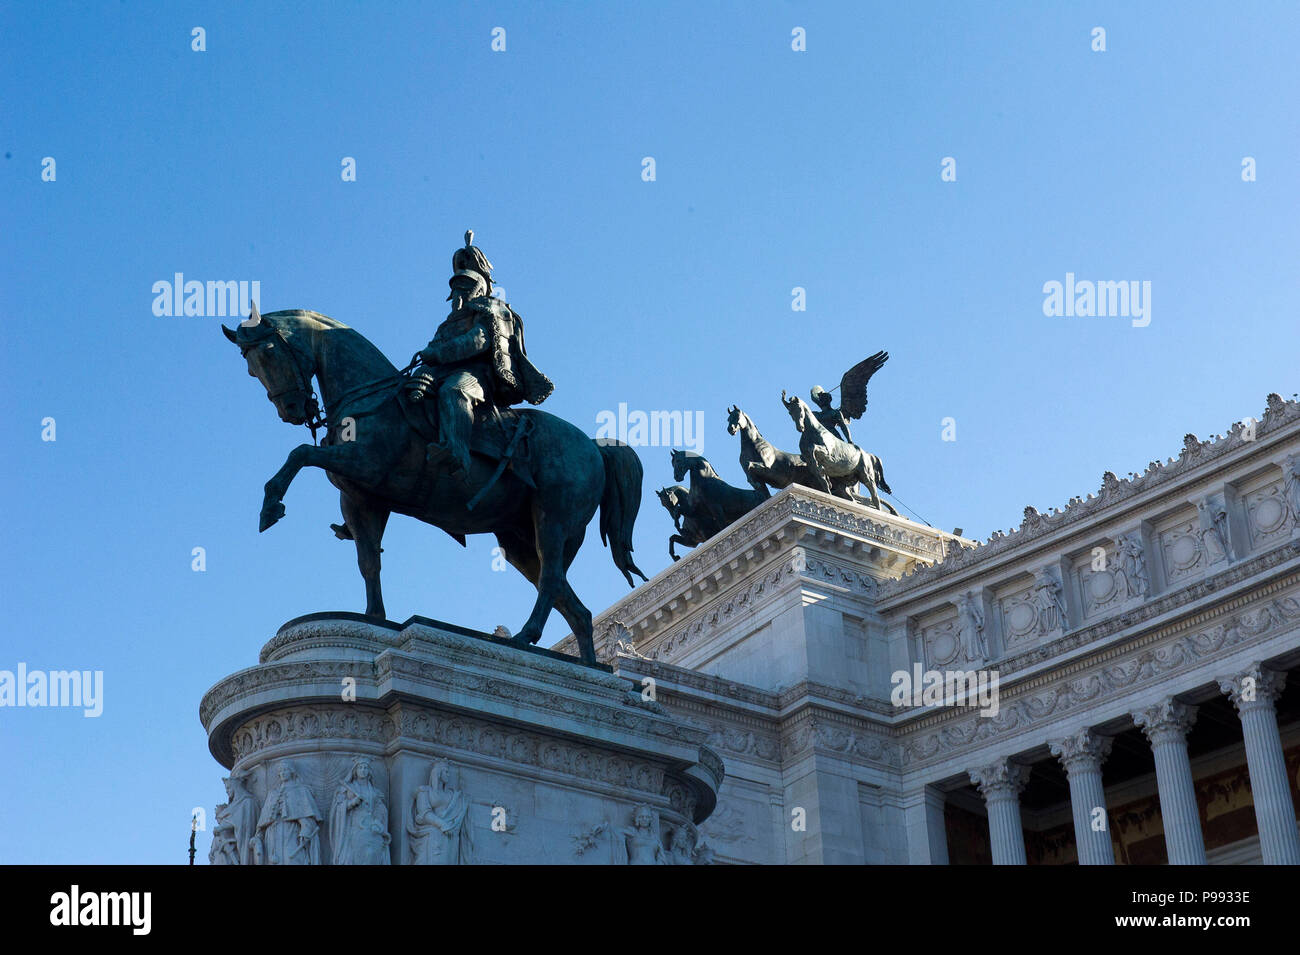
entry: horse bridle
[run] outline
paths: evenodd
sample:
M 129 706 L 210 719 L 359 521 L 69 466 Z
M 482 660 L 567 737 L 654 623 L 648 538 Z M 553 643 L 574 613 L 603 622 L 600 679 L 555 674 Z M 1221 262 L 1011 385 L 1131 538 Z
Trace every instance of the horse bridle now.
M 328 423 L 324 412 L 321 408 L 317 394 L 311 386 L 310 378 L 304 375 L 295 349 L 291 345 L 276 326 L 263 320 L 262 325 L 268 328 L 275 341 L 279 342 L 290 357 L 289 363 L 293 372 L 295 385 L 267 395 L 272 402 L 286 394 L 300 393 L 308 396 L 303 405 L 308 417 L 303 423 L 311 431 L 313 444 L 317 444 L 317 431 L 323 428 L 328 432 Z M 241 346 L 241 352 L 245 354 L 251 348 L 275 343 L 268 338 L 267 340 L 251 342 Z
M 297 352 L 274 324 L 265 323 L 271 333 L 290 355 L 290 362 L 295 378 L 295 386 L 268 395 L 271 401 L 286 394 L 297 392 L 309 395 L 305 408 L 309 415 L 304 424 L 312 432 L 313 444 L 317 444 L 317 431 L 323 429 L 328 433 L 330 423 L 327 416 L 327 409 L 322 409 L 317 394 L 311 386 L 309 377 L 305 376 L 299 363 Z M 406 378 L 419 362 L 421 356 L 417 354 L 410 363 L 396 375 L 365 383 L 347 391 L 334 400 L 335 408 L 343 407 L 347 401 L 372 394 Z M 249 343 L 241 347 L 241 351 L 271 343 L 269 340 Z

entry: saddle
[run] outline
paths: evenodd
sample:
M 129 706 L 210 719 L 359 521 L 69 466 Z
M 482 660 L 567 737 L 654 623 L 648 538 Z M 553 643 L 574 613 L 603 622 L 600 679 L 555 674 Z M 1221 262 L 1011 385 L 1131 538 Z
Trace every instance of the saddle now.
M 471 453 L 482 455 L 497 463 L 508 456 L 508 466 L 521 481 L 535 488 L 530 466 L 529 440 L 526 432 L 516 441 L 516 434 L 528 412 L 511 408 L 498 408 L 488 403 L 477 405 L 469 443 Z M 414 400 L 406 388 L 399 388 L 397 394 L 398 404 L 411 427 L 428 443 L 439 443 L 440 437 L 437 421 L 437 400 L 431 396 L 422 400 Z

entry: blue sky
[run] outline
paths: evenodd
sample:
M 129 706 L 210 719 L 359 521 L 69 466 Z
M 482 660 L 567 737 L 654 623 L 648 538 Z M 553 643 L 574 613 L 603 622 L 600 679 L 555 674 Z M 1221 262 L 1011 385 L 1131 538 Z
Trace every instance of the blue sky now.
M 986 4 L 732 3 L 144 4 L 7 4 L 0 13 L 0 439 L 6 532 L 0 539 L 0 669 L 103 669 L 106 707 L 97 720 L 72 710 L 0 709 L 0 751 L 17 771 L 0 793 L 0 862 L 183 862 L 190 808 L 224 798 L 196 711 L 204 690 L 245 665 L 284 620 L 309 611 L 364 608 L 352 547 L 331 536 L 338 495 L 319 471 L 304 471 L 286 496 L 287 518 L 258 536 L 261 486 L 307 432 L 281 423 L 212 317 L 155 317 L 152 283 L 172 278 L 260 280 L 262 309 L 311 307 L 355 326 L 401 366 L 442 320 L 451 255 L 469 226 L 527 327 L 530 356 L 557 384 L 545 407 L 594 434 L 598 413 L 618 408 L 705 412 L 704 453 L 732 483 L 742 483 L 724 409 L 738 402 L 779 446 L 797 444 L 778 394 L 834 385 L 848 365 L 883 347 L 891 353 L 854 435 L 879 456 L 900 499 L 933 524 L 981 538 L 1018 523 L 1026 503 L 1047 509 L 1178 450 L 1187 431 L 1206 437 L 1296 391 L 1300 8 L 1293 4 Z M 422 614 L 482 629 L 523 624 L 535 594 L 515 572 L 493 573 L 490 537 L 461 549 L 438 530 L 396 517 L 385 536 L 384 585 L 390 618 Z M 1151 281 L 1151 324 L 1137 329 L 1124 317 L 1045 317 L 1043 283 L 1078 279 Z M 649 574 L 664 568 L 670 523 L 651 492 L 672 480 L 667 447 L 649 447 L 636 557 Z M 627 591 L 593 528 L 570 579 L 595 612 Z M 956 159 L 957 181 L 940 181 L 942 158 Z M 1255 158 L 1258 181 L 1242 182 L 1242 158 Z M 191 571 L 193 547 L 206 548 L 207 571 Z M 344 156 L 356 158 L 356 182 L 340 179 Z M 791 50 L 792 28 L 806 29 L 807 51 Z M 206 30 L 206 52 L 191 51 L 193 27 Z M 806 288 L 807 311 L 791 310 L 794 287 Z M 941 441 L 943 418 L 955 418 L 957 441 Z M 493 27 L 506 29 L 506 51 L 491 50 Z M 1106 28 L 1106 52 L 1091 50 L 1095 26 Z M 56 419 L 56 441 L 40 440 L 45 417 Z M 543 644 L 568 632 L 555 614 Z M 656 160 L 656 181 L 641 179 L 645 156 Z M 55 158 L 55 181 L 42 181 L 43 158 Z

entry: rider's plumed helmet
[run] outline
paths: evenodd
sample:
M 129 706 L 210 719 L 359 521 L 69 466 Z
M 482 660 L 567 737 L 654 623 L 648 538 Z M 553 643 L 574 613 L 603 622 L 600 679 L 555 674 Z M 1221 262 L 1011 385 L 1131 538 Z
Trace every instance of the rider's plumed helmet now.
M 492 287 L 491 275 L 493 267 L 481 250 L 472 244 L 473 236 L 472 230 L 467 230 L 465 234 L 465 246 L 455 251 L 452 260 L 452 267 L 454 272 L 471 271 L 478 273 L 483 279 L 489 295 Z

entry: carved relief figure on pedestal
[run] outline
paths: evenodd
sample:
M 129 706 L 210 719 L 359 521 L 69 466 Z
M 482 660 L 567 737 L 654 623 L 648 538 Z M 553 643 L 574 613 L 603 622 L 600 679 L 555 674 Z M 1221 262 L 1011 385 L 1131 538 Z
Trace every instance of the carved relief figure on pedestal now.
M 254 848 L 255 853 L 260 850 L 259 864 L 272 865 L 321 865 L 319 830 L 322 817 L 308 787 L 299 779 L 292 763 L 286 759 L 279 765 L 277 785 L 269 794 L 257 823 L 257 833 L 260 841 Z
M 387 865 L 391 862 L 389 848 L 391 838 L 387 830 L 388 813 L 385 799 L 374 784 L 370 761 L 364 757 L 358 757 L 353 763 L 346 780 L 339 786 L 333 801 L 330 816 L 330 837 L 333 865 Z
M 971 591 L 967 592 L 957 597 L 958 622 L 958 641 L 966 660 L 973 663 L 987 662 L 988 654 L 987 640 L 984 632 L 985 618 Z
M 645 804 L 639 804 L 633 810 L 632 825 L 622 830 L 625 842 L 629 865 L 653 865 L 668 864 L 661 842 L 658 823 L 658 815 L 653 808 Z
M 1035 574 L 1035 590 L 1034 601 L 1038 611 L 1038 630 L 1041 635 L 1057 630 L 1064 630 L 1067 626 L 1067 615 L 1062 593 L 1062 586 L 1048 570 L 1042 570 Z
M 439 760 L 431 767 L 429 784 L 416 789 L 410 809 L 406 828 L 411 840 L 410 847 L 411 865 L 450 865 L 473 864 L 473 850 L 468 816 L 470 803 L 467 797 L 454 787 L 452 765 L 446 760 Z
M 215 816 L 216 822 L 209 857 L 210 865 L 254 865 L 252 845 L 255 838 L 258 814 L 256 800 L 245 788 L 243 776 L 236 775 L 223 779 L 228 798 L 227 802 L 216 807 Z
M 712 862 L 713 852 L 707 845 L 698 845 L 698 833 L 694 826 L 688 824 L 678 826 L 671 830 L 669 836 L 669 847 L 666 857 L 667 864 L 680 865 L 706 865 Z

